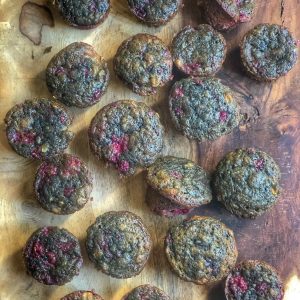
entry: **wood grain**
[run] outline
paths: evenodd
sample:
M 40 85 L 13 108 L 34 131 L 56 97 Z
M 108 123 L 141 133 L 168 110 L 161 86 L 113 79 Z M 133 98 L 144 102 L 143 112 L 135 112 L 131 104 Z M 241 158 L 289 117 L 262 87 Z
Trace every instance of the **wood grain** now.
M 258 83 L 247 77 L 241 66 L 237 47 L 242 35 L 256 24 L 264 22 L 282 24 L 287 27 L 300 39 L 300 27 L 297 21 L 300 10 L 300 0 L 258 0 L 257 15 L 253 21 L 225 34 L 229 47 L 228 57 L 218 77 L 235 91 L 243 108 L 245 120 L 242 126 L 232 134 L 216 141 L 198 144 L 189 141 L 175 131 L 170 121 L 167 99 L 168 87 L 163 88 L 158 95 L 144 98 L 137 96 L 123 86 L 113 75 L 111 61 L 120 43 L 133 34 L 143 32 L 159 35 L 168 45 L 176 32 L 184 25 L 202 23 L 200 11 L 195 7 L 196 0 L 186 0 L 184 10 L 165 27 L 154 29 L 138 23 L 128 12 L 125 0 L 113 0 L 111 13 L 107 21 L 95 30 L 82 31 L 66 26 L 55 12 L 55 28 L 44 27 L 41 46 L 35 46 L 18 31 L 18 20 L 21 7 L 26 1 L 0 0 L 0 117 L 1 121 L 0 146 L 0 300 L 57 299 L 76 289 L 94 289 L 106 299 L 118 300 L 128 291 L 139 284 L 150 283 L 162 288 L 174 299 L 223 300 L 222 283 L 214 287 L 197 286 L 180 280 L 171 272 L 164 256 L 162 242 L 168 227 L 180 220 L 168 220 L 152 215 L 144 202 L 146 187 L 142 173 L 121 182 L 114 170 L 106 168 L 92 156 L 88 147 L 87 128 L 91 119 L 102 106 L 115 100 L 132 98 L 152 106 L 160 113 L 166 132 L 164 153 L 198 160 L 199 164 L 211 172 L 225 153 L 238 147 L 255 146 L 269 152 L 281 166 L 283 176 L 282 181 L 284 192 L 278 205 L 269 212 L 253 221 L 237 219 L 216 203 L 197 209 L 197 214 L 211 215 L 219 218 L 235 231 L 239 249 L 239 259 L 254 258 L 263 259 L 277 267 L 285 280 L 287 292 L 286 300 L 297 300 L 300 296 L 300 172 L 299 139 L 300 117 L 300 63 L 285 77 L 273 83 Z M 25 98 L 40 97 L 50 97 L 45 84 L 45 68 L 52 55 L 75 40 L 91 43 L 103 57 L 108 60 L 112 76 L 108 92 L 100 103 L 87 110 L 70 109 L 74 116 L 72 128 L 77 135 L 68 151 L 78 155 L 87 162 L 94 179 L 93 200 L 83 210 L 69 217 L 55 216 L 42 210 L 36 202 L 32 189 L 33 176 L 39 163 L 21 158 L 10 149 L 5 136 L 3 120 L 6 113 L 14 104 L 22 102 Z M 139 276 L 126 280 L 113 279 L 95 270 L 89 261 L 83 246 L 86 228 L 94 221 L 96 216 L 107 211 L 123 209 L 133 211 L 142 217 L 149 228 L 155 245 L 149 263 Z M 81 239 L 84 256 L 84 266 L 79 276 L 64 287 L 49 287 L 41 285 L 25 274 L 21 256 L 21 248 L 33 230 L 42 225 L 56 225 L 65 227 Z M 47 1 L 36 1 L 41 4 Z

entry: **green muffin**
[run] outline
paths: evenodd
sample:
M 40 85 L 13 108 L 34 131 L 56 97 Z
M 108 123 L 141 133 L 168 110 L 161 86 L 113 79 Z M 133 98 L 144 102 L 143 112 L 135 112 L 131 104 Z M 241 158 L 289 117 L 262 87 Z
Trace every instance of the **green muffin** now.
M 223 279 L 235 265 L 237 257 L 237 251 L 236 244 L 233 232 L 222 223 L 214 218 L 196 216 L 182 222 L 178 225 L 171 228 L 168 233 L 165 240 L 165 249 L 168 260 L 173 270 L 181 279 L 199 284 L 208 284 Z
M 171 50 L 174 63 L 178 69 L 186 75 L 197 76 L 211 76 L 219 71 L 225 59 L 227 49 L 225 40 L 223 36 L 209 25 L 205 24 L 201 24 L 196 27 L 186 26 L 176 35 L 172 42 Z
M 56 54 L 49 63 L 46 70 L 46 83 L 51 94 L 57 99 L 67 106 L 73 106 L 81 108 L 85 108 L 94 105 L 100 101 L 108 86 L 109 78 L 109 72 L 106 61 L 97 53 L 91 45 L 81 42 L 76 42 L 69 45 Z
M 4 122 L 5 122 L 7 139 L 13 150 L 23 157 L 42 160 L 48 160 L 63 153 L 70 143 L 73 137 L 73 133 L 68 130 L 72 122 L 72 118 L 65 108 L 55 101 L 53 101 L 46 99 L 30 99 L 16 105 L 10 109 L 6 115 Z
M 239 106 L 233 95 L 233 91 L 228 87 L 222 84 L 218 79 L 212 78 L 193 78 L 191 77 L 175 82 L 170 92 L 169 99 L 169 107 L 172 120 L 176 128 L 184 135 L 190 139 L 195 139 L 200 141 L 207 140 L 214 140 L 222 136 L 230 133 L 239 125 L 241 117 Z
M 152 189 L 164 197 L 159 197 L 155 196 L 147 199 L 148 204 L 153 211 L 161 215 L 169 217 L 188 213 L 193 208 L 209 203 L 212 199 L 212 195 L 209 183 L 209 178 L 206 172 L 201 167 L 190 160 L 183 158 L 169 156 L 158 158 L 147 170 L 147 182 Z
M 57 214 L 64 215 L 71 214 L 82 209 L 89 199 L 92 189 L 92 180 L 90 172 L 89 172 L 86 164 L 76 156 L 68 154 L 64 154 L 56 157 L 50 161 L 43 162 L 39 167 L 36 174 L 34 185 L 34 190 L 38 201 L 45 210 Z
M 111 277 L 123 279 L 137 276 L 143 269 L 149 257 L 152 246 L 152 242 L 148 230 L 142 222 L 141 218 L 130 212 L 124 211 L 111 211 L 99 216 L 94 223 L 88 228 L 87 233 L 86 247 L 88 255 L 95 267 Z
M 250 21 L 253 17 L 255 12 L 256 0 L 205 0 L 204 5 L 205 14 L 207 22 L 217 30 L 223 31 L 227 31 L 232 29 L 238 26 L 239 24 Z
M 148 284 L 146 285 L 142 285 L 135 288 L 122 298 L 122 300 L 170 300 L 170 298 L 165 293 L 165 292 L 154 286 Z
M 161 40 L 157 37 L 153 35 L 139 33 L 133 36 L 123 42 L 118 49 L 113 61 L 114 70 L 118 78 L 134 92 L 143 96 L 156 94 L 159 87 L 166 85 L 169 81 L 173 79 L 172 71 L 173 63 L 171 53 Z
M 280 193 L 280 169 L 272 157 L 262 151 L 251 148 L 247 149 L 238 149 L 227 154 L 218 165 L 214 176 L 213 187 L 217 200 L 224 204 L 227 209 L 234 214 L 240 217 L 250 218 L 254 218 L 266 211 L 277 202 L 278 197 Z
M 248 260 L 242 262 L 233 269 L 228 276 L 226 282 L 225 288 L 226 300 L 247 300 L 251 299 L 264 300 L 282 300 L 284 296 L 283 284 L 281 279 L 277 272 L 273 267 L 262 261 L 254 260 Z
M 78 239 L 71 233 L 65 229 L 52 226 L 48 226 L 46 227 L 42 227 L 33 232 L 27 241 L 23 251 L 23 257 L 25 266 L 28 274 L 32 276 L 37 281 L 46 285 L 63 285 L 71 281 L 74 277 L 78 275 L 82 266 L 83 260 Z
M 142 22 L 150 26 L 159 26 L 164 25 L 168 22 L 177 14 L 179 10 L 183 5 L 183 0 L 150 0 L 152 1 L 146 0 L 127 0 L 130 11 Z
M 242 62 L 249 74 L 257 80 L 262 81 L 271 81 L 287 74 L 295 65 L 298 57 L 297 42 L 286 27 L 275 24 L 259 24 L 247 33 L 244 37 L 240 45 Z
M 67 295 L 60 299 L 61 300 L 103 300 L 103 298 L 99 295 L 95 293 L 92 291 L 75 291 Z

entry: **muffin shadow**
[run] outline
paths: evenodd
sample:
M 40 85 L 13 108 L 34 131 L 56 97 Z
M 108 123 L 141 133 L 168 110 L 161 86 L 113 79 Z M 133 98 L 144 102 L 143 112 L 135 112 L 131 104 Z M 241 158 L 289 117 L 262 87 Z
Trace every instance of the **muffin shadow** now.
M 128 19 L 133 22 L 137 24 L 134 25 L 140 24 L 140 23 L 130 11 L 127 2 L 127 0 L 112 0 L 112 8 L 111 12 L 117 15 L 120 15 L 125 18 Z
M 207 299 L 208 300 L 217 300 L 215 299 L 222 300 L 226 300 L 226 298 L 224 292 L 224 285 L 223 281 L 220 282 L 210 288 L 208 292 Z

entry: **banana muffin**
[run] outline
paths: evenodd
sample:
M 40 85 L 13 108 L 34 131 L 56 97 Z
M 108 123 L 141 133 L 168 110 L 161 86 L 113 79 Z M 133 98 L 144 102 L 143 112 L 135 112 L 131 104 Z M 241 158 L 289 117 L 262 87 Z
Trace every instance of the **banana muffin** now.
M 92 291 L 75 291 L 67 295 L 60 299 L 61 300 L 103 300 L 103 298 L 99 295 L 95 293 Z
M 88 228 L 87 233 L 86 247 L 89 258 L 94 263 L 95 267 L 111 277 L 120 278 L 129 278 L 138 275 L 143 269 L 149 257 L 152 246 L 152 243 L 150 235 L 141 218 L 130 212 L 124 211 L 111 211 L 99 216 L 94 224 L 93 224 Z
M 92 187 L 92 181 L 91 176 L 87 168 L 86 164 L 74 155 L 65 154 L 55 158 L 51 161 L 43 162 L 38 169 L 35 177 L 34 188 L 37 199 L 43 208 L 48 211 L 53 213 L 62 215 L 71 214 L 83 208 L 83 207 L 90 198 Z
M 201 167 L 190 160 L 183 158 L 168 156 L 159 158 L 147 170 L 146 180 L 149 186 L 163 197 L 148 197 L 148 203 L 154 212 L 169 217 L 181 214 L 186 214 L 193 208 L 209 203 L 212 199 L 212 195 L 209 182 L 209 178 L 207 174 Z
M 172 73 L 172 69 L 173 65 L 171 53 L 159 38 L 155 36 L 147 34 L 137 34 L 123 42 L 119 48 L 114 59 L 114 69 L 117 76 L 131 89 L 136 93 L 142 95 L 151 95 L 156 93 L 158 88 L 164 85 L 173 78 Z
M 35 99 L 33 100 L 27 100 L 20 104 L 15 105 L 6 115 L 5 119 L 6 129 L 6 134 L 11 147 L 20 155 L 27 158 L 39 159 L 43 160 L 50 159 L 59 154 L 62 154 L 68 146 L 74 135 L 68 129 L 72 122 L 72 118 L 62 106 L 55 102 L 47 99 Z
M 246 300 L 250 299 L 265 300 L 282 300 L 284 296 L 283 283 L 280 277 L 277 272 L 273 267 L 262 261 L 254 260 L 248 260 L 242 262 L 235 267 L 230 273 L 227 278 L 225 286 L 225 292 L 227 300 Z
M 158 288 L 154 286 L 148 284 L 146 285 L 142 285 L 137 287 L 130 292 L 121 299 L 123 300 L 170 300 L 169 296 L 165 294 L 165 292 Z
M 208 0 L 205 1 L 204 9 L 206 18 L 209 24 L 217 30 L 224 31 L 230 30 L 236 27 L 238 24 L 250 21 L 253 17 L 255 12 L 256 0 Z
M 83 262 L 78 239 L 75 236 L 65 229 L 61 229 L 57 227 L 42 227 L 35 231 L 28 240 L 23 250 L 23 257 L 28 274 L 41 283 L 48 285 L 63 285 L 71 281 L 75 275 L 78 275 Z
M 53 0 L 56 6 L 61 15 L 68 24 L 72 26 L 76 27 L 80 29 L 89 29 L 97 27 L 100 24 L 106 19 L 109 13 L 110 9 L 110 0 Z
M 199 141 L 208 140 L 214 140 L 222 136 L 230 133 L 239 125 L 241 117 L 240 112 L 240 108 L 234 97 L 233 91 L 228 87 L 222 84 L 218 79 L 212 78 L 194 78 L 190 77 L 176 82 L 171 89 L 169 97 L 169 107 L 173 123 L 177 129 L 190 139 L 195 139 Z
M 254 218 L 266 211 L 277 202 L 280 192 L 280 170 L 273 158 L 264 152 L 253 148 L 246 149 L 238 149 L 227 154 L 218 164 L 214 177 L 213 184 L 214 190 L 217 200 L 221 202 L 230 212 L 240 217 L 250 218 Z
M 150 0 L 152 1 L 146 0 L 127 0 L 130 9 L 133 14 L 141 21 L 146 24 L 150 26 L 160 26 L 165 24 L 169 21 L 176 15 L 178 11 L 183 5 L 182 0 Z
M 182 279 L 186 281 L 190 281 L 197 284 L 209 284 L 223 279 L 235 265 L 237 257 L 237 248 L 233 232 L 222 223 L 214 218 L 195 216 L 195 217 L 185 220 L 177 225 L 170 228 L 165 240 L 165 249 L 168 260 L 174 272 Z
M 295 65 L 298 57 L 297 43 L 287 28 L 276 24 L 259 24 L 247 33 L 246 34 L 243 39 L 240 46 L 242 62 L 245 68 L 250 75 L 257 80 L 262 81 L 272 81 L 288 73 Z
M 107 105 L 100 110 L 93 119 L 89 129 L 89 136 L 90 148 L 97 158 L 102 159 L 115 166 L 121 175 L 131 175 L 135 173 L 138 168 L 144 168 L 152 164 L 161 152 L 163 145 L 163 128 L 158 114 L 144 103 L 131 100 L 121 100 Z
M 109 72 L 106 61 L 100 56 L 96 52 L 92 46 L 82 42 L 75 42 L 63 49 L 53 57 L 47 67 L 46 74 L 46 82 L 49 90 L 53 96 L 67 106 L 74 106 L 84 108 L 95 104 L 101 100 L 102 95 L 106 92 L 109 79 Z
M 185 74 L 195 76 L 210 76 L 219 71 L 226 57 L 226 42 L 223 36 L 209 25 L 205 24 L 201 24 L 196 27 L 186 26 L 176 35 L 172 42 L 171 50 L 174 62 L 177 68 Z

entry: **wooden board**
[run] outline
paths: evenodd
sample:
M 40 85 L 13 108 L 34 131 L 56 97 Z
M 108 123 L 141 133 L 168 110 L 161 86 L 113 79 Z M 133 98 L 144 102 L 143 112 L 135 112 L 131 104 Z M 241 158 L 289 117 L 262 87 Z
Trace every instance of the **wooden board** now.
M 237 46 L 244 33 L 258 23 L 265 22 L 284 24 L 300 39 L 299 17 L 300 9 L 300 0 L 258 0 L 257 16 L 251 23 L 245 24 L 225 35 L 229 45 L 229 52 L 223 70 L 217 75 L 236 91 L 247 117 L 246 123 L 233 133 L 214 142 L 197 144 L 189 141 L 174 130 L 169 117 L 167 99 L 168 87 L 162 89 L 157 96 L 142 98 L 132 93 L 117 80 L 112 70 L 112 59 L 120 43 L 131 35 L 141 32 L 156 34 L 169 44 L 173 36 L 183 25 L 201 23 L 201 16 L 195 5 L 196 0 L 186 0 L 184 11 L 165 27 L 153 29 L 140 24 L 128 13 L 125 0 L 113 0 L 111 13 L 107 21 L 95 30 L 83 31 L 67 27 L 55 13 L 55 28 L 44 27 L 41 46 L 35 46 L 19 32 L 18 25 L 19 14 L 24 0 L 0 0 L 0 117 L 1 121 L 0 144 L 0 300 L 31 299 L 58 299 L 74 289 L 95 289 L 107 300 L 119 300 L 127 291 L 140 284 L 151 283 L 163 288 L 173 299 L 202 300 L 224 300 L 221 283 L 214 287 L 199 286 L 181 281 L 171 272 L 163 254 L 163 241 L 167 228 L 179 219 L 169 220 L 154 216 L 143 202 L 146 188 L 142 173 L 121 182 L 113 169 L 105 169 L 104 164 L 97 161 L 89 151 L 87 136 L 87 128 L 91 119 L 102 106 L 115 100 L 132 98 L 152 106 L 160 113 L 166 132 L 164 153 L 193 159 L 209 171 L 213 171 L 217 163 L 227 151 L 244 146 L 256 146 L 268 152 L 281 164 L 284 192 L 278 205 L 269 212 L 254 220 L 241 220 L 231 215 L 218 204 L 212 204 L 197 210 L 198 214 L 212 215 L 222 220 L 235 231 L 239 250 L 239 259 L 254 258 L 263 259 L 277 267 L 283 275 L 287 291 L 286 300 L 296 300 L 300 298 L 300 162 L 299 150 L 300 144 L 299 132 L 300 122 L 300 63 L 285 77 L 273 83 L 258 83 L 246 77 L 241 67 Z M 101 55 L 109 61 L 112 77 L 108 92 L 100 103 L 87 110 L 70 109 L 74 116 L 72 128 L 77 134 L 68 151 L 78 155 L 87 162 L 94 179 L 93 200 L 81 211 L 68 217 L 53 215 L 42 210 L 34 198 L 32 184 L 38 163 L 20 157 L 10 149 L 5 136 L 3 120 L 6 113 L 14 104 L 22 102 L 25 98 L 49 96 L 45 83 L 45 67 L 52 56 L 61 49 L 74 41 L 84 41 L 92 44 Z M 83 246 L 86 229 L 98 215 L 110 210 L 130 210 L 141 216 L 150 229 L 154 244 L 154 248 L 148 264 L 139 276 L 126 280 L 113 279 L 95 270 L 89 261 Z M 84 258 L 84 266 L 79 276 L 64 287 L 49 287 L 41 285 L 25 274 L 21 256 L 21 249 L 30 234 L 38 227 L 45 225 L 56 225 L 65 227 L 81 239 Z M 52 47 L 50 53 L 43 53 L 47 47 Z

